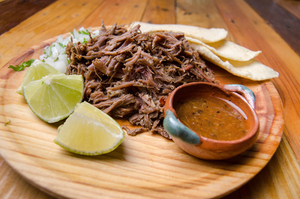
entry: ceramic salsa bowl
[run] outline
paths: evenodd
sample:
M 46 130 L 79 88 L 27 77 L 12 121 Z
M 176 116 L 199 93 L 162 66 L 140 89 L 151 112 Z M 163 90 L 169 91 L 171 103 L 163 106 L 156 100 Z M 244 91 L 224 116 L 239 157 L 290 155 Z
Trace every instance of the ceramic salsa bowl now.
M 233 85 L 220 86 L 215 84 L 200 82 L 191 83 L 185 84 L 175 89 L 168 97 L 164 109 L 165 117 L 163 123 L 164 127 L 170 135 L 175 143 L 182 149 L 193 156 L 203 159 L 216 160 L 227 159 L 235 156 L 245 151 L 255 143 L 259 132 L 259 123 L 257 115 L 256 115 L 254 106 L 255 98 L 253 92 L 245 86 L 237 84 Z M 234 107 L 236 107 L 242 111 L 247 119 L 246 121 L 248 126 L 247 131 L 243 137 L 233 140 L 218 140 L 202 136 L 200 132 L 196 132 L 184 125 L 178 118 L 175 108 L 179 102 L 190 96 L 198 96 L 196 95 L 207 96 L 224 100 L 234 104 Z M 233 128 L 230 130 L 234 131 L 237 129 Z M 196 121 L 200 123 L 203 121 Z

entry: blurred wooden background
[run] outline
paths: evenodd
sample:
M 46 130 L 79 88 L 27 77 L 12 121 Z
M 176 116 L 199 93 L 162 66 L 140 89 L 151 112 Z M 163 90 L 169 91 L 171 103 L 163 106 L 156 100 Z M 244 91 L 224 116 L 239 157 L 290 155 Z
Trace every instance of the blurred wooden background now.
M 265 19 L 267 23 L 271 25 L 292 48 L 300 55 L 300 0 L 245 0 L 259 15 Z M 6 32 L 26 19 L 34 14 L 56 1 L 57 0 L 0 0 L 0 35 Z

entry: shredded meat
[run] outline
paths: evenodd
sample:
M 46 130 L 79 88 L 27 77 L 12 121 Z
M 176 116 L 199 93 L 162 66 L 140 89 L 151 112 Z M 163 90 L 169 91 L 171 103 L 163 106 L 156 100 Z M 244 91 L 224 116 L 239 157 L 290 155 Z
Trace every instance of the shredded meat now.
M 164 104 L 167 96 L 171 92 L 177 87 L 185 83 L 199 81 L 214 82 L 214 74 L 206 65 L 197 52 L 190 47 L 183 33 L 162 32 L 148 33 L 141 33 L 139 29 L 139 25 L 129 30 L 127 30 L 124 26 L 115 24 L 109 29 L 105 28 L 103 21 L 99 36 L 92 38 L 87 43 L 77 43 L 69 42 L 67 46 L 66 50 L 70 63 L 67 69 L 67 74 L 82 74 L 85 80 L 84 99 L 113 117 L 118 118 L 127 118 L 131 124 L 140 126 L 142 127 L 131 131 L 126 127 L 128 134 L 133 135 L 144 131 L 148 131 L 159 134 L 166 138 L 171 139 L 162 126 Z

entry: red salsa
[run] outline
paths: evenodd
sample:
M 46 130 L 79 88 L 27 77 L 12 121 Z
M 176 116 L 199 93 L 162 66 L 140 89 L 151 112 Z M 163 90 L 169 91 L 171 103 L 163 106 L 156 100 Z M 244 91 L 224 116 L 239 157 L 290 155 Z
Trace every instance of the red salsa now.
M 239 139 L 243 137 L 247 134 L 249 127 L 247 120 L 246 115 L 242 110 L 231 102 L 226 100 L 213 97 L 210 97 L 198 95 L 196 96 L 191 96 L 179 101 L 175 106 L 175 109 L 179 119 L 186 126 L 202 136 L 205 137 L 217 140 L 235 140 Z

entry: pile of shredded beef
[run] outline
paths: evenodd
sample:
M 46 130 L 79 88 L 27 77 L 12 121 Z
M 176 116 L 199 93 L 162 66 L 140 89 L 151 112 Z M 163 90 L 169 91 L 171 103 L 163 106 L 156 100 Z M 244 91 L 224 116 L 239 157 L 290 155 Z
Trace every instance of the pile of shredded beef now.
M 183 33 L 162 32 L 148 33 L 141 33 L 138 26 L 128 30 L 123 26 L 115 24 L 108 30 L 102 23 L 99 36 L 92 38 L 87 42 L 74 44 L 72 41 L 68 43 L 66 50 L 70 63 L 67 69 L 67 74 L 79 74 L 83 75 L 85 81 L 84 100 L 92 104 L 111 116 L 115 118 L 127 118 L 131 124 L 141 126 L 133 130 L 124 127 L 129 135 L 134 135 L 141 132 L 148 131 L 161 134 L 165 138 L 171 139 L 165 130 L 162 125 L 164 104 L 168 94 L 181 84 L 198 81 L 214 82 L 214 77 L 213 73 L 205 64 L 197 52 L 190 47 Z

